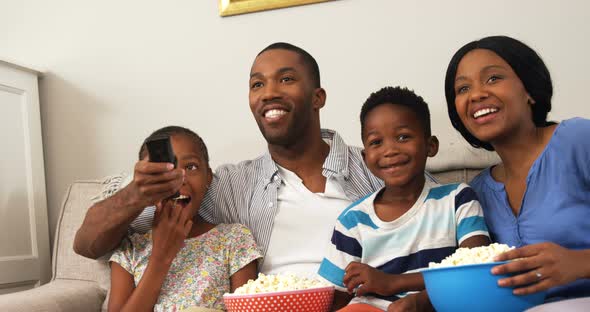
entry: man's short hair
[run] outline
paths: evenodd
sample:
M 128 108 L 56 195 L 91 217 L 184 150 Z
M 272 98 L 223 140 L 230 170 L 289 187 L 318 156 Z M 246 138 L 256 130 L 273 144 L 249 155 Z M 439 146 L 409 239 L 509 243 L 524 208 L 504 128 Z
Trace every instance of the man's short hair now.
M 301 58 L 305 66 L 307 66 L 310 72 L 313 85 L 316 89 L 321 87 L 319 66 L 313 56 L 303 49 L 291 44 L 283 42 L 277 42 L 268 46 L 261 51 L 257 56 L 269 50 L 276 50 L 278 49 L 292 51 L 298 54 Z

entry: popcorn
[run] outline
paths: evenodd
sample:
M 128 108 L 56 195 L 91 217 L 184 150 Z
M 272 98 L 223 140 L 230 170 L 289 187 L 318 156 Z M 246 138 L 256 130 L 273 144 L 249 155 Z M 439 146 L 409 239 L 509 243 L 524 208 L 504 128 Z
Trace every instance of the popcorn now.
M 459 248 L 451 255 L 442 260 L 441 263 L 429 262 L 429 268 L 436 268 L 472 264 L 477 264 L 494 262 L 493 258 L 498 255 L 515 248 L 504 244 L 493 243 L 488 246 L 483 246 L 471 248 Z
M 245 295 L 281 291 L 288 291 L 324 287 L 331 286 L 331 285 L 318 279 L 297 276 L 296 274 L 290 273 L 279 275 L 266 275 L 261 272 L 256 280 L 250 280 L 245 284 L 235 290 L 234 294 Z

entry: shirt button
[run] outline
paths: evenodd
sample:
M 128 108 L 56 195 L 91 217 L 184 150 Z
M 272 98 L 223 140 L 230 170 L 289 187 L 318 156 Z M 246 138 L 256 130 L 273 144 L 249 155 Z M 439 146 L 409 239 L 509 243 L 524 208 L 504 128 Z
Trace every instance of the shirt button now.
M 273 206 L 273 202 L 269 202 L 268 205 L 269 208 L 272 208 Z

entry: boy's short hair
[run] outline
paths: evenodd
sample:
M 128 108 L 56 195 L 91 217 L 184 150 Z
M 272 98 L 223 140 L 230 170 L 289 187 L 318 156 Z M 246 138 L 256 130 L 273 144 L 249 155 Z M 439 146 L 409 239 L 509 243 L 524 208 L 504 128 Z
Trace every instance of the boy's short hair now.
M 413 91 L 406 88 L 387 86 L 371 94 L 362 106 L 360 117 L 361 127 L 361 135 L 364 134 L 365 127 L 364 125 L 367 114 L 379 105 L 388 104 L 398 105 L 406 107 L 413 111 L 420 121 L 421 121 L 424 132 L 427 137 L 431 137 L 430 111 L 427 104 L 422 97 L 417 95 Z
M 190 129 L 179 126 L 167 126 L 157 130 L 152 133 L 145 139 L 140 148 L 139 153 L 139 157 L 140 161 L 147 152 L 147 148 L 145 142 L 156 136 L 163 135 L 173 136 L 174 135 L 184 135 L 192 139 L 197 143 L 204 158 L 207 164 L 209 163 L 209 157 L 207 147 L 201 137 Z
M 302 60 L 304 65 L 309 69 L 311 75 L 312 83 L 315 88 L 319 88 L 321 87 L 319 66 L 313 56 L 311 56 L 308 52 L 301 48 L 296 46 L 289 43 L 281 42 L 277 42 L 268 46 L 258 53 L 257 57 L 268 50 L 278 50 L 276 49 L 292 51 L 296 53 L 300 56 Z

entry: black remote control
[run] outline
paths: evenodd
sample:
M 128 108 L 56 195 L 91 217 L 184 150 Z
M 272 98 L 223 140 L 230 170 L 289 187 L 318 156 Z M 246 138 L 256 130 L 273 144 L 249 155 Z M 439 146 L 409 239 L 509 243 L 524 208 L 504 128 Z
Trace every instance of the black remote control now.
M 177 159 L 174 155 L 169 135 L 164 134 L 154 136 L 145 142 L 148 151 L 149 157 L 149 162 L 165 162 L 172 163 L 176 169 L 177 163 Z M 178 192 L 170 198 L 175 198 L 180 195 Z

